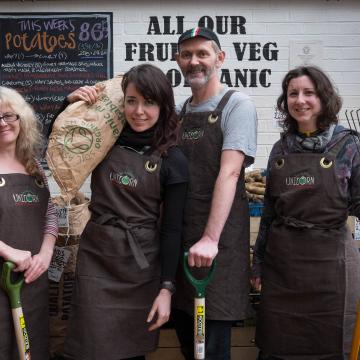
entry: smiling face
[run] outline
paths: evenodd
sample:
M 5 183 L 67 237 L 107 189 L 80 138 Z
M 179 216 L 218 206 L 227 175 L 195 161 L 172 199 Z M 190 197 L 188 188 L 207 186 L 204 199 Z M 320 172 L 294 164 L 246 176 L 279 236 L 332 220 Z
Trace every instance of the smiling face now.
M 287 102 L 289 114 L 296 120 L 299 132 L 312 132 L 317 130 L 317 120 L 322 108 L 320 99 L 316 92 L 315 86 L 311 79 L 305 75 L 290 80 L 287 90 Z
M 195 38 L 184 41 L 180 46 L 179 52 L 176 57 L 179 66 L 188 84 L 194 89 L 198 89 L 206 85 L 214 77 L 216 77 L 216 72 L 221 66 L 224 60 L 224 53 L 221 51 L 216 52 L 213 45 L 212 41 L 200 37 Z
M 150 99 L 145 99 L 140 92 L 139 93 L 133 83 L 129 83 L 127 87 L 125 92 L 124 107 L 124 111 L 126 119 L 128 123 L 133 130 L 137 132 L 142 132 L 152 127 L 157 123 L 160 113 L 160 109 L 159 105 Z
M 3 148 L 7 148 L 11 146 L 16 146 L 16 142 L 20 131 L 20 125 L 19 120 L 7 123 L 2 119 L 0 121 L 0 147 Z M 12 108 L 8 105 L 0 103 L 0 116 L 4 116 L 6 114 L 13 114 L 15 113 Z

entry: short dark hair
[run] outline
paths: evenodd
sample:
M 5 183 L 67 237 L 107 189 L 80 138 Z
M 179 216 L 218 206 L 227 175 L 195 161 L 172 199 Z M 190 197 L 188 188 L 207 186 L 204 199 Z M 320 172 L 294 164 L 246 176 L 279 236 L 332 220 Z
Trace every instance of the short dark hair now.
M 122 82 L 122 89 L 125 97 L 126 89 L 131 82 L 144 98 L 153 100 L 160 108 L 160 114 L 156 125 L 156 129 L 154 135 L 153 148 L 157 150 L 160 154 L 166 154 L 167 149 L 177 143 L 178 125 L 178 118 L 175 111 L 174 93 L 170 82 L 162 70 L 150 64 L 142 64 L 132 68 L 124 74 Z
M 285 76 L 282 82 L 282 93 L 277 100 L 277 108 L 286 116 L 282 121 L 282 126 L 285 133 L 293 133 L 297 131 L 297 122 L 289 113 L 287 101 L 287 92 L 290 81 L 295 78 L 303 76 L 307 76 L 310 78 L 314 85 L 316 93 L 320 100 L 321 104 L 321 112 L 317 119 L 317 128 L 322 130 L 328 128 L 331 123 L 337 123 L 338 119 L 337 115 L 341 109 L 342 101 L 335 88 L 329 78 L 320 68 L 313 66 L 301 66 L 289 71 Z

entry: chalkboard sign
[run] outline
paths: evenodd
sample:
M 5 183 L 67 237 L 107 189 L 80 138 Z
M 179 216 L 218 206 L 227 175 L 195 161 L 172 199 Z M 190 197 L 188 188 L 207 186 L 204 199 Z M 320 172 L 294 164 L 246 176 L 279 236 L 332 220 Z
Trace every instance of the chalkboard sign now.
M 113 77 L 112 40 L 112 13 L 14 13 L 6 14 L 0 13 L 0 84 L 18 90 L 34 108 L 43 125 L 44 135 L 61 105 L 65 96 L 80 86 L 93 84 Z

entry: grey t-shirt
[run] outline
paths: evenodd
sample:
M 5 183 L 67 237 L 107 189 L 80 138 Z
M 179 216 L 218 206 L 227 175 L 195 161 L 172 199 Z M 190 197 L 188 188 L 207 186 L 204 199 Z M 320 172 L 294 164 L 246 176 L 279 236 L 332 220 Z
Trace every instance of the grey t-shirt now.
M 225 106 L 223 110 L 221 122 L 221 127 L 223 134 L 223 143 L 222 150 L 239 150 L 245 154 L 244 166 L 246 167 L 252 164 L 256 155 L 257 137 L 257 115 L 255 105 L 249 96 L 238 91 L 232 94 L 228 102 Z M 214 111 L 218 104 L 229 88 L 225 86 L 221 92 L 214 96 L 196 105 L 187 104 L 186 113 Z M 184 103 L 184 101 L 176 106 L 177 113 L 180 113 Z

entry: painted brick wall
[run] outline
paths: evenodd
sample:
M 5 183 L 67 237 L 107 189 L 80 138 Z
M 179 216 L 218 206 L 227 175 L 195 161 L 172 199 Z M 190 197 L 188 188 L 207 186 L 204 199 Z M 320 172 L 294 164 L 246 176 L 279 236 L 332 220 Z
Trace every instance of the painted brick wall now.
M 0 12 L 44 12 L 109 11 L 113 12 L 114 59 L 114 74 L 124 72 L 132 66 L 145 61 L 154 63 L 173 76 L 174 89 L 177 102 L 185 99 L 190 93 L 189 88 L 183 86 L 183 81 L 180 76 L 180 85 L 176 80 L 179 75 L 176 62 L 172 60 L 172 49 L 182 31 L 200 24 L 213 26 L 219 37 L 226 54 L 226 60 L 223 67 L 222 80 L 253 97 L 258 110 L 259 122 L 258 151 L 254 168 L 262 168 L 266 166 L 267 158 L 273 144 L 279 137 L 279 131 L 274 122 L 274 105 L 280 90 L 281 79 L 290 68 L 305 62 L 310 62 L 320 66 L 327 71 L 337 86 L 344 102 L 340 118 L 345 120 L 345 110 L 360 109 L 360 2 L 356 0 L 317 0 L 285 1 L 281 0 L 233 1 L 227 0 L 187 1 L 162 0 L 144 1 L 87 0 L 85 7 L 83 1 L 25 1 L 0 1 Z M 88 183 L 84 191 L 89 192 Z M 56 193 L 56 187 L 52 186 L 52 191 Z

